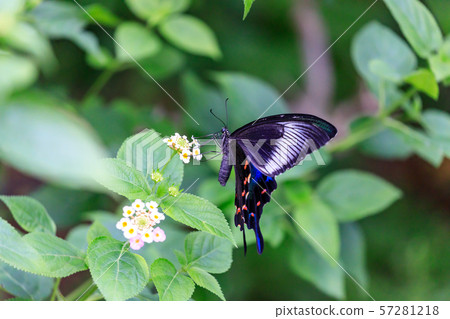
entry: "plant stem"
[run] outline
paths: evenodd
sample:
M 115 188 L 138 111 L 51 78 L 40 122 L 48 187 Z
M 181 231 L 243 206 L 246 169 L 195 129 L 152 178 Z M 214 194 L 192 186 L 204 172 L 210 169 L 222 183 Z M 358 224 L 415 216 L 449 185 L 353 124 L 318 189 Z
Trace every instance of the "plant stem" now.
M 162 174 L 175 155 L 176 154 L 178 153 L 174 151 L 173 152 L 170 158 L 161 170 L 160 173 L 161 171 L 161 175 Z
M 61 280 L 61 278 L 57 278 L 55 281 L 52 294 L 50 298 L 50 301 L 55 301 L 57 293 L 59 289 L 59 285 Z
M 100 75 L 95 81 L 91 87 L 89 88 L 82 101 L 83 103 L 90 99 L 92 97 L 99 94 L 99 93 L 106 84 L 113 74 L 118 70 L 117 66 L 112 66 L 104 70 Z
M 336 152 L 341 152 L 345 151 L 367 139 L 374 135 L 380 131 L 382 127 L 380 126 L 374 126 L 376 127 L 371 127 L 357 131 L 349 135 L 344 139 L 330 146 L 327 150 L 331 153 Z
M 79 296 L 83 294 L 83 292 L 87 290 L 92 284 L 93 283 L 92 279 L 89 279 L 83 283 L 74 290 L 69 294 L 66 296 L 66 300 L 73 301 L 80 297 Z
M 378 118 L 382 119 L 387 117 L 395 111 L 403 104 L 408 101 L 417 93 L 417 89 L 413 87 L 403 94 L 401 98 L 400 98 L 395 101 L 383 111 L 383 110 L 378 114 Z

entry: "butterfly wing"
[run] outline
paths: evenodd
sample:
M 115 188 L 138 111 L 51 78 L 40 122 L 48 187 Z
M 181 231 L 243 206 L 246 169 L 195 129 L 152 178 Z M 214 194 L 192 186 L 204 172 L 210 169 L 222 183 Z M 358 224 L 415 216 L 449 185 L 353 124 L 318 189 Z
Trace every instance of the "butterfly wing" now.
M 264 205 L 270 201 L 272 192 L 278 187 L 274 177 L 299 163 L 308 154 L 324 145 L 337 134 L 337 130 L 333 125 L 313 115 L 299 114 L 282 114 L 263 118 L 242 127 L 231 134 L 230 139 L 231 150 L 229 156 L 233 159 L 236 178 L 236 196 L 235 203 L 236 207 L 235 224 L 243 231 L 245 252 L 246 248 L 244 225 L 249 229 L 254 229 L 258 253 L 262 254 L 264 243 L 259 223 Z
M 243 231 L 244 243 L 244 249 L 246 253 L 246 245 L 244 225 L 249 229 L 253 229 L 255 233 L 258 254 L 261 254 L 264 247 L 264 242 L 259 223 L 264 205 L 270 201 L 270 194 L 275 190 L 277 186 L 275 178 L 267 176 L 262 173 L 246 159 L 245 154 L 241 147 L 237 144 L 236 149 L 236 164 L 234 165 L 236 178 L 236 186 L 235 203 L 236 207 L 235 222 L 235 226 L 240 227 L 240 230 Z
M 230 138 L 236 140 L 237 144 L 241 147 L 251 163 L 262 173 L 267 176 L 273 177 L 280 174 L 296 165 L 313 151 L 320 148 L 336 135 L 337 131 L 333 125 L 324 120 L 312 115 L 302 114 L 281 114 L 260 119 L 252 123 L 245 125 L 231 134 Z

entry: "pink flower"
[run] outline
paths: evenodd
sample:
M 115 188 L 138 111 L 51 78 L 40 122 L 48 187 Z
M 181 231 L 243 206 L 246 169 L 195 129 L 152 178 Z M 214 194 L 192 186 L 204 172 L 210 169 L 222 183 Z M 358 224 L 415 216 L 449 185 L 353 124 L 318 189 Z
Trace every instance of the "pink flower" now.
M 161 228 L 158 227 L 153 230 L 153 238 L 154 242 L 161 242 L 165 241 L 166 237 L 166 236 L 164 232 Z
M 140 236 L 135 236 L 137 237 L 134 237 L 129 240 L 130 242 L 130 248 L 134 250 L 138 250 L 142 248 L 144 246 L 144 242 L 141 238 Z

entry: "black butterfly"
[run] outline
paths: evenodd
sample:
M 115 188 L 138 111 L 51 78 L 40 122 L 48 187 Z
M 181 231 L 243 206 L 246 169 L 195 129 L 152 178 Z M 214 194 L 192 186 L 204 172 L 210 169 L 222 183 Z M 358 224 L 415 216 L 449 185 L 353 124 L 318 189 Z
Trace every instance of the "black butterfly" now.
M 280 114 L 259 119 L 240 128 L 230 134 L 226 126 L 222 130 L 222 150 L 223 156 L 218 179 L 221 185 L 225 186 L 230 175 L 233 165 L 235 170 L 236 182 L 235 206 L 236 204 L 235 224 L 243 231 L 244 249 L 246 253 L 246 245 L 244 224 L 255 232 L 258 253 L 262 254 L 264 243 L 259 223 L 264 205 L 270 201 L 271 194 L 277 187 L 275 177 L 298 164 L 308 154 L 324 145 L 337 134 L 337 130 L 333 125 L 324 120 L 312 115 L 304 114 Z

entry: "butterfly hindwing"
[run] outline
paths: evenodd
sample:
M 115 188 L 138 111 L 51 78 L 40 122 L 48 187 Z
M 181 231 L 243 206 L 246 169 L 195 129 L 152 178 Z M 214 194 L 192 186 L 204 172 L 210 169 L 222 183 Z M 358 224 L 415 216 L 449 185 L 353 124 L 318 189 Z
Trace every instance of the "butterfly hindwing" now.
M 236 208 L 235 221 L 235 225 L 240 227 L 240 230 L 244 232 L 244 248 L 246 252 L 246 249 L 244 223 L 248 229 L 253 229 L 255 233 L 258 254 L 261 254 L 264 247 L 264 242 L 259 223 L 262 213 L 264 205 L 270 201 L 270 194 L 275 190 L 277 186 L 275 178 L 267 176 L 262 173 L 246 159 L 243 164 L 239 162 L 235 164 L 236 180 L 236 195 L 235 202 Z M 242 155 L 238 157 L 242 160 Z

